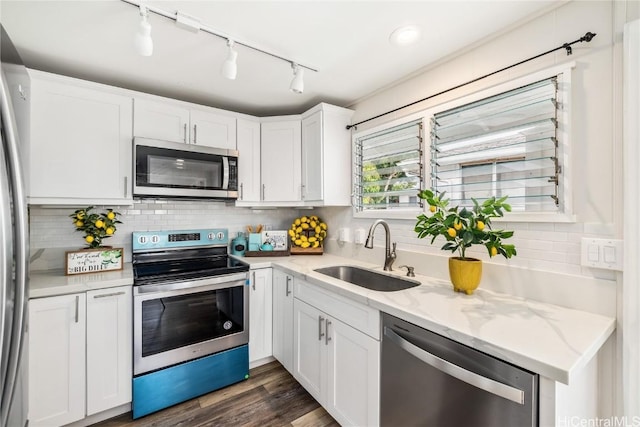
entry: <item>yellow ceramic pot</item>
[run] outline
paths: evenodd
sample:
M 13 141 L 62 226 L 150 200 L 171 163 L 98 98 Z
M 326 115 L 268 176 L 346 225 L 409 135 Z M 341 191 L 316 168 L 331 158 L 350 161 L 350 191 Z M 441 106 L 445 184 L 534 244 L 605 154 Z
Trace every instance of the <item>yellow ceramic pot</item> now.
M 478 286 L 481 280 L 482 272 L 482 261 L 478 259 L 472 258 L 451 257 L 449 260 L 449 269 L 450 279 L 456 292 L 463 292 L 470 296 Z

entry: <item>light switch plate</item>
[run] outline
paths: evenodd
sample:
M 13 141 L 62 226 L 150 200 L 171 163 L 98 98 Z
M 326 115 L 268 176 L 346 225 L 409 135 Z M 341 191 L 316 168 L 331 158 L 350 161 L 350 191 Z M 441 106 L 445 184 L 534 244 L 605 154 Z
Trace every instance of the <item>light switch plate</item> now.
M 587 267 L 621 271 L 623 270 L 623 241 L 618 239 L 608 239 L 582 238 L 581 245 L 581 265 Z

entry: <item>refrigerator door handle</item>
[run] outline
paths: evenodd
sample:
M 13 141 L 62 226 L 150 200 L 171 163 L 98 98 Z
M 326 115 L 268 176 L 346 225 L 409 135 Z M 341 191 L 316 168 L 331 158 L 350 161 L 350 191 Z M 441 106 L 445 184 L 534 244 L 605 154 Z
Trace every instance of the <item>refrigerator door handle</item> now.
M 385 326 L 383 334 L 402 349 L 425 363 L 442 372 L 483 390 L 524 406 L 524 391 L 518 389 L 467 370 L 430 353 L 408 341 L 399 335 L 389 327 Z
M 2 83 L 0 89 L 0 107 L 4 133 L 6 137 L 5 143 L 6 147 L 6 161 L 8 165 L 8 171 L 14 210 L 13 214 L 15 247 L 15 279 L 16 283 L 14 307 L 15 307 L 13 324 L 11 334 L 11 345 L 9 355 L 6 380 L 2 396 L 3 400 L 3 408 L 9 408 L 4 405 L 12 401 L 22 353 L 24 336 L 23 332 L 26 319 L 26 293 L 28 278 L 28 230 L 26 198 L 23 182 L 23 175 L 20 160 L 15 118 L 12 111 L 9 96 L 9 91 L 4 74 L 0 72 Z M 0 425 L 6 425 L 7 419 L 0 419 Z M 8 411 L 1 416 L 8 417 Z

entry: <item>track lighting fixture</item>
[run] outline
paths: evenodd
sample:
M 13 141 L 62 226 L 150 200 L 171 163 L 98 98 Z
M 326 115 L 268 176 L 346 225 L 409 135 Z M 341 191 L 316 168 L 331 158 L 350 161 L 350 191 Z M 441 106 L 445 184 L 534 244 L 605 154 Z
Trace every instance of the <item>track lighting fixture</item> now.
M 237 75 L 237 59 L 238 53 L 233 48 L 234 43 L 232 39 L 228 39 L 227 43 L 228 47 L 228 55 L 226 60 L 224 61 L 221 72 L 224 77 L 231 80 L 235 80 Z
M 303 79 L 304 75 L 304 69 L 298 66 L 298 64 L 291 62 L 291 66 L 293 70 L 294 77 L 293 78 L 290 85 L 290 90 L 294 92 L 299 94 L 303 93 L 304 89 L 304 83 Z
M 140 24 L 134 40 L 135 47 L 139 54 L 143 56 L 151 56 L 153 52 L 153 41 L 151 37 L 151 26 L 148 21 L 148 10 L 146 6 L 140 5 L 139 7 L 141 18 Z
M 120 1 L 139 8 L 141 17 L 140 27 L 135 36 L 135 47 L 142 56 L 151 56 L 153 51 L 153 41 L 151 37 L 151 26 L 148 21 L 148 13 L 151 12 L 157 15 L 174 21 L 178 27 L 182 28 L 195 33 L 206 33 L 227 40 L 228 54 L 226 59 L 222 66 L 221 73 L 225 78 L 233 80 L 237 77 L 237 52 L 233 45 L 241 45 L 256 52 L 290 63 L 293 70 L 294 76 L 289 89 L 296 93 L 302 93 L 304 89 L 304 68 L 315 72 L 319 71 L 307 65 L 301 64 L 278 54 L 257 47 L 248 42 L 239 39 L 212 28 L 203 23 L 197 18 L 178 11 L 174 12 L 167 11 L 153 5 L 143 4 L 141 0 L 122 0 Z

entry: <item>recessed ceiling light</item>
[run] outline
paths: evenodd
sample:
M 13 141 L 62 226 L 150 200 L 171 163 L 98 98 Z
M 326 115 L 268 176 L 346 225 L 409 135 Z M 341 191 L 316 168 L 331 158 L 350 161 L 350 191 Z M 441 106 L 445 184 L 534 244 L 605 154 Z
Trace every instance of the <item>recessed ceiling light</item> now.
M 413 25 L 407 25 L 398 28 L 393 31 L 390 36 L 389 39 L 391 43 L 400 46 L 404 46 L 409 45 L 417 41 L 420 37 L 421 31 L 417 26 Z

